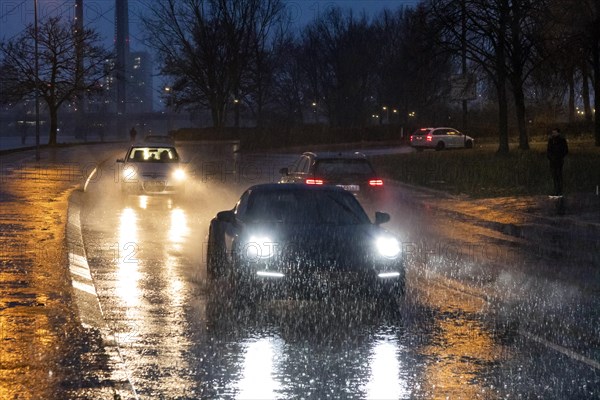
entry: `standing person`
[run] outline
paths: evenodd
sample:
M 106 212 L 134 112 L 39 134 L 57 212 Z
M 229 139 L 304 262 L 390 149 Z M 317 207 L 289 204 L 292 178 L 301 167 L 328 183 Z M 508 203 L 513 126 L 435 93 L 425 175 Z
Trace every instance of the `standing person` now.
M 130 136 L 131 142 L 135 142 L 137 134 L 137 132 L 135 128 L 135 126 L 133 126 L 130 131 Z
M 566 139 L 561 134 L 560 129 L 555 128 L 550 135 L 547 146 L 547 154 L 553 179 L 554 189 L 554 196 L 563 196 L 563 173 L 562 173 L 564 158 L 568 153 L 568 145 Z

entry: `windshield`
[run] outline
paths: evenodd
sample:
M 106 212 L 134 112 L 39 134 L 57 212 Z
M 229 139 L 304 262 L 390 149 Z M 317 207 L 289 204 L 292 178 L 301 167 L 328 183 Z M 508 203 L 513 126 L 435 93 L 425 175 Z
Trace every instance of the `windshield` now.
M 344 192 L 322 191 L 268 191 L 266 192 L 255 192 L 250 195 L 245 217 L 250 221 L 281 222 L 288 223 L 311 224 L 350 225 L 370 223 L 369 219 L 360 205 L 352 195 Z
M 352 175 L 368 175 L 373 174 L 373 169 L 366 159 L 326 159 L 324 160 L 319 160 L 316 165 L 315 170 L 315 174 L 319 176 Z
M 171 162 L 179 162 L 179 157 L 174 147 L 136 147 L 131 149 L 127 161 L 132 162 L 160 162 L 164 163 Z

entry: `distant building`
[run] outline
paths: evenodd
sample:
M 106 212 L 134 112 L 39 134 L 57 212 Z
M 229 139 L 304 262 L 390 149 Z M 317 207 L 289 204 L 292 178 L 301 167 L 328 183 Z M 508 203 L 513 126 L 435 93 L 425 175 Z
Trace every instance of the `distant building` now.
M 146 52 L 130 52 L 127 63 L 131 67 L 126 73 L 126 103 L 125 107 L 120 107 L 127 113 L 141 113 L 153 111 L 153 88 L 152 59 L 150 53 Z M 107 59 L 105 62 L 106 71 L 113 71 L 104 78 L 103 86 L 104 95 L 94 101 L 93 107 L 93 111 L 99 111 L 111 113 L 116 113 L 118 109 L 117 105 L 118 101 L 118 84 L 117 73 L 115 69 L 116 59 Z
M 127 112 L 153 112 L 153 80 L 151 55 L 147 52 L 131 52 L 129 65 L 130 69 L 127 75 Z

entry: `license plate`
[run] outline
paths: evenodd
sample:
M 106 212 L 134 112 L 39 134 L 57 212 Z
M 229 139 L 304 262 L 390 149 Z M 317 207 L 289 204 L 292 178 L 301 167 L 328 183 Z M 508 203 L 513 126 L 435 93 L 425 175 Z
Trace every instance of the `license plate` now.
M 145 190 L 151 192 L 159 192 L 164 191 L 166 186 L 166 182 L 162 181 L 147 181 L 143 183 L 144 189 Z
M 358 185 L 337 185 L 337 186 L 342 188 L 348 191 L 355 192 L 360 191 L 360 186 Z

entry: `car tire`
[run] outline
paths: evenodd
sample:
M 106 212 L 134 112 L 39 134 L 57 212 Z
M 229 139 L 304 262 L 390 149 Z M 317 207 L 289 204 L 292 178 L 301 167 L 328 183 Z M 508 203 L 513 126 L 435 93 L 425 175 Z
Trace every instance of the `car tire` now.
M 217 230 L 213 224 L 210 225 L 207 247 L 207 260 L 206 264 L 207 274 L 207 280 L 212 281 L 217 280 L 225 276 L 227 268 L 226 267 L 227 259 L 225 246 L 223 242 L 223 238 L 215 231 Z
M 468 149 L 472 149 L 473 147 L 473 141 L 471 140 L 467 140 L 465 143 L 465 148 Z
M 445 149 L 445 143 L 442 141 L 440 141 L 436 144 L 435 149 L 436 151 L 440 151 Z

